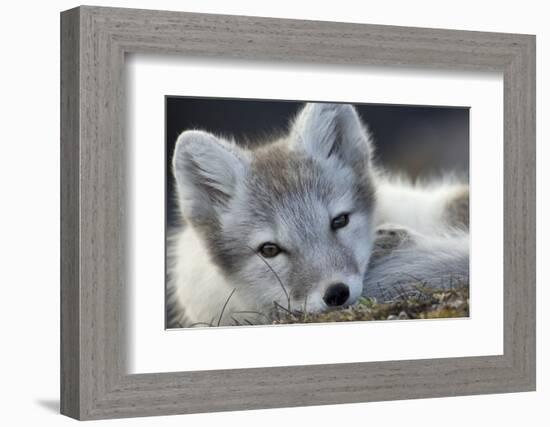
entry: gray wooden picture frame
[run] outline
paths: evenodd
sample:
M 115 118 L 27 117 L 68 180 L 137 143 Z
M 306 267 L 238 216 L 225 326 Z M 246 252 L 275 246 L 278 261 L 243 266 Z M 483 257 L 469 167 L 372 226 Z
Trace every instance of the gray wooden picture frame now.
M 535 390 L 535 36 L 526 35 L 367 25 L 83 6 L 61 13 L 61 413 L 79 419 L 96 419 L 314 405 Z M 491 70 L 504 74 L 504 355 L 417 360 L 128 375 L 125 370 L 125 291 L 127 272 L 126 175 L 124 54 L 135 52 L 203 57 L 271 60 L 356 66 L 367 64 L 461 70 Z

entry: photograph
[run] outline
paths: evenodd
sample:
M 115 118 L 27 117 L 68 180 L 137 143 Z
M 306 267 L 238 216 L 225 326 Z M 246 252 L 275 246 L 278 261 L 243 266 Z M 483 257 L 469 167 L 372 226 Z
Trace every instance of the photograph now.
M 187 97 L 167 95 L 165 99 L 166 219 L 166 329 L 367 321 L 457 318 L 469 317 L 469 107 L 401 105 Z

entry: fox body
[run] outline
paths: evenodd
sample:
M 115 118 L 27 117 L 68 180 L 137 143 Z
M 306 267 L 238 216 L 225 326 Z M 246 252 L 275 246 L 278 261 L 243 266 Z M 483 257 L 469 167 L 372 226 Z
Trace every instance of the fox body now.
M 395 291 L 419 280 L 434 286 L 448 286 L 450 277 L 468 277 L 468 187 L 458 181 L 446 179 L 424 185 L 416 185 L 388 176 L 374 165 L 372 141 L 354 108 L 350 105 L 308 103 L 297 115 L 287 136 L 250 149 L 203 131 L 193 130 L 183 132 L 178 139 L 173 158 L 173 169 L 182 224 L 168 239 L 168 287 L 169 324 L 173 326 L 214 325 L 232 325 L 244 318 L 253 323 L 267 323 L 274 307 L 315 312 L 352 304 L 362 295 L 391 298 Z

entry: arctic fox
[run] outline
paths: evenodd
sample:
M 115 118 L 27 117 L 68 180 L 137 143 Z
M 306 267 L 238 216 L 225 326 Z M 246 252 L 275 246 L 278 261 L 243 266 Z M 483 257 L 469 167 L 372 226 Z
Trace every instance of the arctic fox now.
M 451 286 L 453 278 L 467 280 L 469 272 L 468 185 L 454 179 L 443 179 L 423 185 L 392 177 L 373 164 L 373 142 L 353 106 L 343 104 L 309 103 L 297 114 L 286 137 L 250 149 L 204 131 L 188 129 L 178 137 L 172 164 L 182 225 L 168 240 L 168 326 L 231 325 L 245 316 L 247 322 L 267 323 L 274 306 L 316 312 L 353 304 L 362 295 L 385 299 L 392 299 L 397 293 L 413 289 L 412 284 L 421 282 L 431 286 Z

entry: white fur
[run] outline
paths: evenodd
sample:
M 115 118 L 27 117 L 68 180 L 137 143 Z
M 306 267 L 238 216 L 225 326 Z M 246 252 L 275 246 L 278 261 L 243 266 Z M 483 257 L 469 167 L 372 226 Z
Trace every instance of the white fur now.
M 436 234 L 444 232 L 449 228 L 445 218 L 446 205 L 453 197 L 465 188 L 465 184 L 454 178 L 442 178 L 416 184 L 412 184 L 409 180 L 399 177 L 393 177 L 382 174 L 376 178 L 377 199 L 376 212 L 375 216 L 377 225 L 388 224 L 394 224 L 411 229 L 419 233 Z
M 177 286 L 173 288 L 173 297 L 181 307 L 185 307 L 182 319 L 176 319 L 181 323 L 192 327 L 195 321 L 199 327 L 204 323 L 215 325 L 223 325 L 230 324 L 230 319 L 226 316 L 220 319 L 224 305 L 227 301 L 227 306 L 223 313 L 227 314 L 239 310 L 254 310 L 258 307 L 245 305 L 240 299 L 240 295 L 236 294 L 230 295 L 234 290 L 212 261 L 203 241 L 197 234 L 192 227 L 188 227 L 177 235 L 175 246 L 175 255 L 180 262 L 175 263 L 172 273 L 176 277 L 185 279 L 185 283 L 191 283 L 195 286 Z

